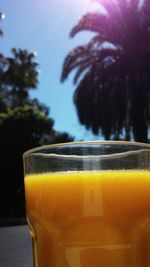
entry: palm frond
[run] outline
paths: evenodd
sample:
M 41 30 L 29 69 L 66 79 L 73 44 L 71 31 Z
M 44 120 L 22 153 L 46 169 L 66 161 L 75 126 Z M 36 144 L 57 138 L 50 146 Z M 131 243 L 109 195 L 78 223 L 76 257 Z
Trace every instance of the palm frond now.
M 87 58 L 81 62 L 80 62 L 72 67 L 77 69 L 73 80 L 75 85 L 78 82 L 81 76 L 82 75 L 86 73 L 92 69 L 93 74 L 96 76 L 100 74 L 101 68 L 104 68 L 106 65 L 108 61 L 106 60 L 111 56 L 115 61 L 115 57 L 118 56 L 118 52 L 116 50 L 112 49 L 104 48 L 100 50 L 99 49 L 99 53 L 95 53 L 95 49 L 91 50 L 88 49 L 88 46 L 87 49 Z M 96 74 L 97 70 L 99 73 Z
M 95 35 L 89 42 L 87 46 L 89 48 L 87 49 L 91 49 L 96 46 L 97 46 L 97 49 L 101 44 L 102 46 L 103 42 L 106 42 L 106 39 L 98 34 L 99 35 Z
M 141 7 L 139 11 L 140 23 L 141 28 L 146 31 L 147 31 L 147 34 L 149 34 L 150 24 L 150 1 L 148 0 L 144 0 L 142 3 Z
M 78 46 L 78 47 L 72 50 L 66 57 L 64 61 L 62 71 L 61 78 L 61 82 L 63 82 L 68 76 L 71 71 L 80 64 L 86 59 L 86 51 L 84 46 Z
M 97 2 L 99 2 L 104 8 L 108 13 L 109 14 L 114 15 L 112 16 L 116 15 L 117 10 L 118 8 L 117 9 L 117 4 L 116 0 L 110 0 L 112 1 L 108 0 L 97 0 Z
M 78 24 L 73 27 L 70 33 L 70 37 L 74 37 L 78 32 L 87 30 L 88 31 L 98 32 L 102 34 L 103 36 L 103 31 L 106 25 L 107 21 L 107 16 L 98 12 L 94 12 L 92 13 L 88 13 L 82 16 L 83 17 L 79 20 Z
M 139 7 L 140 0 L 130 0 L 129 3 L 129 9 L 132 10 L 138 11 Z M 119 1 L 120 0 L 118 0 L 118 1 Z
M 97 61 L 99 57 L 99 60 L 103 60 L 111 56 L 112 57 L 115 59 L 115 58 L 120 56 L 121 52 L 121 49 L 119 48 L 114 48 L 116 49 L 112 48 L 107 48 L 104 47 L 98 51 L 97 54 Z
M 112 44 L 117 45 L 119 42 L 118 37 L 120 40 L 123 35 L 124 32 L 126 35 L 127 30 L 126 29 L 126 21 L 124 21 L 121 15 L 112 16 L 112 14 L 109 15 L 111 16 L 105 15 L 97 12 L 95 13 L 88 13 L 81 18 L 77 25 L 74 26 L 70 33 L 70 37 L 74 37 L 74 35 L 81 31 L 85 31 L 85 30 L 94 32 L 98 33 L 100 42 L 103 40 Z M 122 28 L 124 28 L 124 30 L 122 33 Z M 124 39 L 127 37 L 125 35 L 125 38 Z M 115 27 L 115 32 L 114 30 Z M 97 40 L 98 42 L 98 37 Z
M 91 49 L 89 49 L 89 44 L 86 46 L 84 46 L 78 47 L 69 53 L 66 57 L 64 61 L 61 77 L 61 81 L 63 82 L 68 76 L 72 70 L 76 69 L 76 73 L 74 77 L 74 84 L 76 84 L 81 76 L 83 72 L 88 71 L 88 70 L 90 67 L 99 65 L 99 69 L 100 68 L 100 64 L 103 64 L 105 67 L 108 63 L 108 58 L 112 57 L 115 62 L 116 59 L 119 55 L 119 48 L 117 49 L 103 47 L 96 51 L 95 48 L 91 47 Z
M 88 59 L 88 60 L 84 62 L 81 63 L 83 64 L 79 64 L 75 74 L 74 77 L 73 81 L 75 85 L 77 82 L 78 82 L 82 74 L 83 76 L 83 74 L 86 75 L 86 73 L 90 72 L 90 70 L 92 67 L 93 60 L 89 58 Z

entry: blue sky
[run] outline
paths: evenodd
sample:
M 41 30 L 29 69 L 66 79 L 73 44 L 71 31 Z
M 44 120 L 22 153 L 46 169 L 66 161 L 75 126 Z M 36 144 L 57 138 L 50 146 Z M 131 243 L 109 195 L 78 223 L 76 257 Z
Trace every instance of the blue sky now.
M 37 51 L 37 61 L 40 66 L 39 83 L 38 90 L 34 91 L 31 95 L 38 98 L 42 102 L 46 104 L 50 109 L 50 115 L 55 121 L 54 128 L 59 131 L 65 131 L 74 136 L 78 140 L 82 139 L 87 140 L 98 139 L 98 137 L 93 136 L 90 132 L 86 131 L 84 127 L 79 124 L 78 119 L 72 99 L 74 88 L 71 77 L 63 84 L 60 83 L 60 77 L 63 61 L 67 53 L 73 48 L 80 44 L 84 44 L 91 37 L 86 33 L 82 33 L 78 35 L 73 39 L 69 39 L 68 35 L 72 27 L 76 24 L 78 20 L 83 14 L 96 8 L 96 4 L 91 3 L 90 0 L 21 0 L 1 0 L 0 9 L 6 16 L 1 25 L 4 32 L 4 36 L 0 41 L 0 51 L 6 55 L 9 55 L 11 47 L 20 48 L 29 50 L 30 52 Z

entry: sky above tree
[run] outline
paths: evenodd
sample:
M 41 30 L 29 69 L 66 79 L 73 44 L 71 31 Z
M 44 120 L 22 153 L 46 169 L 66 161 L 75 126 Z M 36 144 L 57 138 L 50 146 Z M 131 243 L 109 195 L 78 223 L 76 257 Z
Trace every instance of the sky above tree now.
M 84 139 L 97 139 L 97 137 L 86 131 L 84 127 L 79 124 L 72 98 L 73 92 L 72 77 L 70 77 L 66 83 L 62 84 L 60 82 L 60 78 L 62 65 L 65 55 L 73 48 L 80 44 L 86 43 L 89 38 L 89 34 L 84 32 L 74 39 L 69 39 L 69 32 L 73 26 L 84 13 L 97 9 L 97 5 L 89 0 L 84 0 L 80 1 L 74 0 L 57 0 L 53 1 L 47 0 L 24 0 L 20 1 L 16 0 L 1 0 L 1 4 L 0 9 L 6 16 L 1 25 L 4 32 L 4 36 L 0 41 L 1 42 L 0 51 L 7 56 L 10 54 L 10 49 L 14 47 L 17 48 L 27 49 L 31 52 L 35 51 L 37 54 L 37 61 L 40 65 L 39 72 L 39 81 L 38 90 L 33 90 L 33 96 L 38 98 L 42 102 L 50 107 L 50 115 L 55 121 L 55 128 L 59 131 L 65 131 L 73 135 L 77 140 Z

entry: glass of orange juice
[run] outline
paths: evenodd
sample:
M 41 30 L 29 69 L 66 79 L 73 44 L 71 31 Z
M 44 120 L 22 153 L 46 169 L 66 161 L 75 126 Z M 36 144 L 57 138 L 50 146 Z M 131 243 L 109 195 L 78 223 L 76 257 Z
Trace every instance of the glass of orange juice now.
M 27 151 L 24 155 L 25 190 L 27 219 L 33 243 L 34 261 L 34 266 L 39 267 L 150 267 L 150 145 L 141 143 L 131 142 L 116 142 L 106 141 L 104 142 L 76 142 L 44 146 Z

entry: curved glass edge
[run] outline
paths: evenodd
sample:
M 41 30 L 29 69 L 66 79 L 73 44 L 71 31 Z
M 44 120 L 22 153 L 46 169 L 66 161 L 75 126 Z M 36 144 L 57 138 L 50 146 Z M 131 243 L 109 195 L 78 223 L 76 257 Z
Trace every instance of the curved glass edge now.
M 69 147 L 79 145 L 97 145 L 95 144 L 104 145 L 116 145 L 124 145 L 135 146 L 139 146 L 140 149 L 145 148 L 150 149 L 150 144 L 146 143 L 139 142 L 125 141 L 101 141 L 98 140 L 94 141 L 83 141 L 71 142 L 61 143 L 46 145 L 36 147 L 28 150 L 23 153 L 23 158 L 24 158 L 29 155 L 39 152 L 41 150 L 59 148 L 67 146 Z

